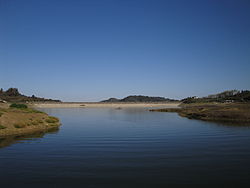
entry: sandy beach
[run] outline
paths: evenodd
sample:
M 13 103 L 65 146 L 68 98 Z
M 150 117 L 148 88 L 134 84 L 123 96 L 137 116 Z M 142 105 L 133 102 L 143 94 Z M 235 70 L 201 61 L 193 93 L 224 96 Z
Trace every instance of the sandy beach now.
M 181 103 L 93 103 L 89 102 L 77 103 L 68 103 L 64 102 L 66 103 L 37 103 L 30 105 L 33 106 L 35 108 L 178 108 L 178 105 Z

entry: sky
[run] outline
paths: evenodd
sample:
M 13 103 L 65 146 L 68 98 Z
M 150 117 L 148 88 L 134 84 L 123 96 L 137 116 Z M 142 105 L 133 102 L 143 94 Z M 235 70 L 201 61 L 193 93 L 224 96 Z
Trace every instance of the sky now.
M 232 89 L 250 89 L 250 0 L 244 0 L 144 0 L 41 0 L 0 0 L 0 88 L 18 87 L 23 94 L 70 101 L 98 101 L 112 97 L 121 98 L 131 95 L 139 95 L 160 96 L 179 99 L 191 96 L 202 96 Z

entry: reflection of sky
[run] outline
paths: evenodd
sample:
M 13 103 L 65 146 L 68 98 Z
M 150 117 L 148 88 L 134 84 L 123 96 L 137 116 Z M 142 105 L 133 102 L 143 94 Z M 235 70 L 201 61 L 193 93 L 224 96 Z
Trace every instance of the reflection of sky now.
M 215 185 L 235 182 L 238 184 L 249 184 L 250 129 L 242 127 L 220 126 L 207 122 L 184 119 L 173 113 L 161 113 L 144 111 L 140 109 L 123 109 L 119 110 L 104 108 L 66 108 L 64 109 L 43 109 L 50 114 L 60 118 L 62 125 L 59 131 L 54 134 L 46 134 L 42 137 L 5 147 L 0 149 L 1 168 L 5 170 L 0 175 L 1 185 L 16 187 L 23 185 L 27 185 L 47 187 L 52 185 L 58 187 L 79 187 L 83 185 L 89 187 L 118 187 L 122 186 L 129 187 L 149 187 L 174 187 L 167 184 L 178 185 L 188 182 L 192 185 L 208 185 L 208 183 Z M 135 180 L 138 184 L 134 186 Z

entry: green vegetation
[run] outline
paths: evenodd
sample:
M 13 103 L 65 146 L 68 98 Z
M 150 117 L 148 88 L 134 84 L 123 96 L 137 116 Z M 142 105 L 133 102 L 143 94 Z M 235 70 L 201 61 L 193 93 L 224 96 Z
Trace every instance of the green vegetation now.
M 2 125 L 0 125 L 0 129 L 5 129 L 6 127 Z
M 250 104 L 248 103 L 223 103 L 215 104 L 210 103 L 206 104 L 192 104 L 182 105 L 182 108 L 178 108 L 174 109 L 173 108 L 159 109 L 149 110 L 151 111 L 166 112 L 177 112 L 180 116 L 189 118 L 190 119 L 196 119 L 209 121 L 228 122 L 243 122 L 250 123 Z
M 45 120 L 47 123 L 55 123 L 59 122 L 59 119 L 55 117 L 51 116 L 49 116 L 49 118 Z
M 36 121 L 34 121 L 33 120 L 32 125 L 38 125 L 40 123 Z
M 110 103 L 123 102 L 130 102 L 134 103 L 141 102 L 149 103 L 158 102 L 176 102 L 179 100 L 170 99 L 162 97 L 153 97 L 138 95 L 138 96 L 136 95 L 132 95 L 134 96 L 129 96 L 122 99 L 111 98 L 107 100 L 101 101 L 102 102 Z
M 61 102 L 60 100 L 56 100 L 48 99 L 37 97 L 33 95 L 31 97 L 29 96 L 22 95 L 18 90 L 17 88 L 9 88 L 9 89 L 5 91 L 2 89 L 0 89 L 0 99 L 9 102 L 15 102 L 19 103 L 24 102 Z
M 55 123 L 51 123 L 50 126 L 55 127 L 59 125 Z
M 31 113 L 41 113 L 46 114 L 44 112 L 36 110 L 31 108 L 26 108 L 28 109 L 24 109 L 24 112 Z
M 10 108 L 14 109 L 14 108 L 22 110 L 23 113 L 36 113 L 47 114 L 45 112 L 39 111 L 35 109 L 30 108 L 29 109 L 27 105 L 23 104 L 19 104 L 13 103 L 15 104 L 11 104 L 10 107 Z
M 41 120 L 35 120 L 30 122 L 32 123 L 30 124 L 34 125 L 38 125 L 43 123 L 43 121 Z
M 43 112 L 31 108 L 25 103 L 30 102 L 38 101 L 43 102 L 43 98 L 38 98 L 34 96 L 30 97 L 25 96 L 20 94 L 17 89 L 11 88 L 10 90 L 4 91 L 0 89 L 0 136 L 1 138 L 11 136 L 18 136 L 22 135 L 31 134 L 40 131 L 46 132 L 52 130 L 57 130 L 60 125 L 59 119 L 55 117 L 51 117 L 47 114 Z M 9 102 L 13 103 L 9 105 Z M 4 126 L 2 124 L 3 122 Z
M 19 122 L 21 123 L 15 123 L 14 126 L 16 128 L 25 128 L 26 126 L 26 124 L 24 123 Z
M 243 91 L 232 90 L 228 91 L 225 91 L 221 93 L 216 94 L 207 96 L 208 97 L 200 97 L 202 98 L 194 97 L 189 97 L 181 100 L 181 102 L 185 104 L 200 103 L 210 103 L 214 102 L 223 103 L 242 102 L 250 102 L 250 91 L 247 90 Z
M 28 108 L 27 105 L 23 104 L 18 104 L 14 103 L 9 106 L 12 108 L 16 108 L 23 109 L 27 109 Z

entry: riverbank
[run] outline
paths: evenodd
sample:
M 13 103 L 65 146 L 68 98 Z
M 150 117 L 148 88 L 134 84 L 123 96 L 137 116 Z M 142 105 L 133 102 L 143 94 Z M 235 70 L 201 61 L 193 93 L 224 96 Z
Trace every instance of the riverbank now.
M 185 104 L 179 105 L 182 107 L 180 108 L 172 108 L 154 109 L 149 111 L 164 112 L 177 112 L 180 116 L 189 118 L 190 119 L 195 119 L 208 121 L 221 122 L 229 122 L 250 123 L 250 104 L 248 103 L 209 103 L 205 104 L 200 103 L 198 104 Z
M 47 114 L 43 112 L 30 108 L 12 108 L 7 104 L 1 104 L 0 107 L 0 137 L 13 136 L 11 135 L 19 136 L 28 134 L 32 134 L 38 132 L 45 132 L 58 129 L 60 125 L 59 119 L 55 117 L 50 116 Z
M 88 102 L 71 103 L 69 102 L 64 102 L 60 103 L 35 103 L 31 104 L 32 107 L 37 108 L 178 108 L 178 105 L 181 103 L 104 103 L 98 102 L 100 103 Z

